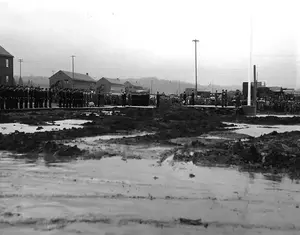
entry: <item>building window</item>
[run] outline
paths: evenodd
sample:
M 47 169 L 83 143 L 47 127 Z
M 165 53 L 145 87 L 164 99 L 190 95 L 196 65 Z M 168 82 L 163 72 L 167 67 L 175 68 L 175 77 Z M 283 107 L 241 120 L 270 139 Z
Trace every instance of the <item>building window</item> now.
M 9 76 L 6 76 L 6 83 L 10 82 L 9 81 Z
M 10 60 L 6 59 L 6 68 L 10 67 L 9 66 L 9 61 Z
M 69 84 L 69 81 L 67 80 L 65 80 L 65 84 Z

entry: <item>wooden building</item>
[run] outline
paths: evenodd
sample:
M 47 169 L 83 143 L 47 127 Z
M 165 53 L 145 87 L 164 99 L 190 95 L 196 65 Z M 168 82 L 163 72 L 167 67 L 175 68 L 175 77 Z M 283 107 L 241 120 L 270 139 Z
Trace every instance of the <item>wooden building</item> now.
M 102 78 L 97 81 L 96 86 L 96 91 L 97 93 L 106 94 L 113 94 L 118 95 L 124 92 L 125 90 L 125 86 L 123 82 L 118 78 L 113 79 L 111 78 L 102 77 Z
M 49 78 L 49 83 L 51 88 L 56 87 L 63 88 L 76 89 L 91 90 L 95 90 L 96 85 L 96 81 L 87 74 L 89 73 L 84 74 L 78 73 L 74 73 L 74 77 L 73 79 L 73 74 L 72 72 L 60 70 Z
M 13 59 L 14 57 L 2 47 L 0 45 L 0 85 L 14 85 L 13 68 Z

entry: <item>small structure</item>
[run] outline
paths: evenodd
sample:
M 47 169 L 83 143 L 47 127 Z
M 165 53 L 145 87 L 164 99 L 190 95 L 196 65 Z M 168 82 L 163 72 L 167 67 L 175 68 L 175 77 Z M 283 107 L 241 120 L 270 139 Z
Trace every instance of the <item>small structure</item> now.
M 247 100 L 248 94 L 248 82 L 243 82 L 242 87 L 242 92 L 245 100 L 246 98 Z M 266 88 L 266 82 L 257 82 L 257 88 L 261 90 L 265 90 L 263 89 Z M 251 97 L 253 96 L 254 82 L 251 82 L 251 90 L 250 88 L 251 93 Z
M 59 71 L 50 77 L 49 80 L 50 87 L 56 87 L 74 89 L 94 90 L 96 86 L 96 81 L 87 74 L 89 73 L 84 74 L 78 73 L 74 73 L 74 79 L 73 77 L 73 73 L 68 71 L 59 70 Z
M 118 95 L 124 92 L 125 90 L 125 86 L 123 82 L 118 78 L 113 79 L 111 78 L 102 77 L 102 78 L 97 81 L 96 86 L 96 92 L 98 93 L 105 94 L 109 94 Z
M 192 95 L 193 92 L 195 95 L 194 91 L 195 93 L 195 88 L 186 88 L 185 91 L 186 95 L 188 96 Z
M 14 85 L 13 70 L 13 60 L 14 56 L 13 56 L 2 47 L 0 45 L 0 85 Z

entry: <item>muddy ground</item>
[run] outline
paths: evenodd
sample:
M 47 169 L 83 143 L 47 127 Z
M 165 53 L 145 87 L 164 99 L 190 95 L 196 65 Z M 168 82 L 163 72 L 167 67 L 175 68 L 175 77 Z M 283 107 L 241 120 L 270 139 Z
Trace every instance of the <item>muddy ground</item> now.
M 266 117 L 255 117 L 235 116 L 234 111 L 218 109 L 218 111 L 177 107 L 166 109 L 138 109 L 134 108 L 116 109 L 109 111 L 95 110 L 91 112 L 85 111 L 70 111 L 54 110 L 46 111 L 2 114 L 0 119 L 3 123 L 10 122 L 16 122 L 39 126 L 48 124 L 58 120 L 73 119 L 83 119 L 91 121 L 84 124 L 82 129 L 77 128 L 31 133 L 16 132 L 6 135 L 0 134 L 0 149 L 19 153 L 18 157 L 36 159 L 42 157 L 48 161 L 62 161 L 80 158 L 100 158 L 104 156 L 112 156 L 111 152 L 100 150 L 91 154 L 86 148 L 79 148 L 75 145 L 65 145 L 64 141 L 80 138 L 111 134 L 129 134 L 133 132 L 145 132 L 145 135 L 107 140 L 108 144 L 130 145 L 145 144 L 175 146 L 173 150 L 175 154 L 174 159 L 179 161 L 191 161 L 196 164 L 207 164 L 236 165 L 245 168 L 298 172 L 300 155 L 298 139 L 300 139 L 300 132 L 296 132 L 281 134 L 273 133 L 257 138 L 249 138 L 245 141 L 239 141 L 244 136 L 231 136 L 227 138 L 222 138 L 227 134 L 226 129 L 230 126 L 234 128 L 234 124 L 224 124 L 223 121 L 233 121 L 254 124 L 269 125 L 282 124 L 296 125 L 300 121 L 300 117 L 290 117 L 286 118 L 270 116 Z M 172 140 L 176 139 L 197 137 L 218 130 L 223 137 L 219 140 L 196 139 L 184 144 Z
M 141 109 L 131 108 L 100 111 L 61 111 L 57 110 L 19 113 L 1 114 L 0 123 L 18 122 L 24 124 L 35 125 L 40 132 L 30 133 L 15 132 L 10 134 L 0 134 L 0 185 L 0 230 L 7 234 L 44 234 L 200 234 L 298 234 L 300 230 L 298 224 L 300 199 L 298 195 L 300 164 L 300 132 L 281 133 L 273 132 L 256 138 L 234 131 L 238 126 L 222 122 L 240 122 L 264 125 L 275 124 L 298 124 L 297 118 L 282 118 L 270 117 L 252 118 L 234 115 L 230 110 L 208 110 L 178 107 L 169 109 Z M 77 128 L 43 132 L 43 127 L 64 119 L 77 119 L 90 121 Z

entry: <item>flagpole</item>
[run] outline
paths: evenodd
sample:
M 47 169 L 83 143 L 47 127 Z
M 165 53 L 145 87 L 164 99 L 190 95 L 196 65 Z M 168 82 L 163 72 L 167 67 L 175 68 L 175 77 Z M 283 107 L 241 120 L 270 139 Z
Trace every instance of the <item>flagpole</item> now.
M 251 83 L 253 71 L 252 68 L 252 58 L 253 42 L 253 22 L 252 13 L 251 11 L 250 20 L 250 49 L 249 60 L 248 77 L 248 90 L 247 105 L 250 106 L 251 104 Z

